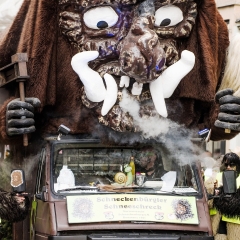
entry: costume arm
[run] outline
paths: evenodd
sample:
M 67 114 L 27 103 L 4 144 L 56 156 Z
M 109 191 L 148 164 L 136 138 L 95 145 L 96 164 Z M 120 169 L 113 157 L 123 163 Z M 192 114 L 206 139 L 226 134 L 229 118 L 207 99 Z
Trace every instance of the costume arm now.
M 208 126 L 206 122 L 206 126 L 211 129 L 211 136 L 210 138 L 212 141 L 227 140 L 231 139 L 236 136 L 239 132 L 240 131 L 236 131 L 232 130 L 229 132 L 227 129 L 218 127 L 214 125 L 216 120 L 218 119 L 218 115 L 220 110 L 220 107 L 218 103 L 216 102 L 214 103 L 213 104 L 210 112 L 210 116 L 208 120 L 207 120 L 209 125 Z
M 240 34 L 236 34 L 232 40 L 231 39 L 230 45 L 228 51 L 226 66 L 224 72 L 223 81 L 222 79 L 221 85 L 216 95 L 216 104 L 218 107 L 217 119 L 214 123 L 215 128 L 218 128 L 218 135 L 226 129 L 230 129 L 232 133 L 227 133 L 224 139 L 229 139 L 236 135 L 240 132 L 240 122 L 239 118 L 240 114 L 240 75 L 239 64 L 235 64 L 240 62 Z
M 15 136 L 17 136 L 33 132 L 35 131 L 35 128 L 34 123 L 35 125 L 34 116 L 34 107 L 39 107 L 41 103 L 40 103 L 39 99 L 35 98 L 27 98 L 26 97 L 25 102 L 20 101 L 20 99 L 16 98 L 10 98 L 10 99 L 6 101 L 0 109 L 1 118 L 0 122 L 1 136 L 0 142 L 9 143 L 13 144 L 19 142 L 20 138 Z
M 223 61 L 221 73 L 220 74 L 218 86 L 220 85 L 215 97 L 210 114 L 210 124 L 212 131 L 212 135 L 210 139 L 215 141 L 224 139 L 226 140 L 231 139 L 235 136 L 240 132 L 240 122 L 239 118 L 240 114 L 240 72 L 238 64 L 235 64 L 240 62 L 240 34 L 236 34 L 231 40 L 230 43 L 227 56 L 225 61 Z

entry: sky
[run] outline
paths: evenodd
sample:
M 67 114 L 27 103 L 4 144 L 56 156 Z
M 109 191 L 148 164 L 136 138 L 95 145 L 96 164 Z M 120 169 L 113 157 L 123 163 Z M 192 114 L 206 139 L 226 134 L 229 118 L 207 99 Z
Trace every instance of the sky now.
M 0 0 L 0 31 L 2 31 L 9 27 L 17 13 L 23 1 L 24 0 Z

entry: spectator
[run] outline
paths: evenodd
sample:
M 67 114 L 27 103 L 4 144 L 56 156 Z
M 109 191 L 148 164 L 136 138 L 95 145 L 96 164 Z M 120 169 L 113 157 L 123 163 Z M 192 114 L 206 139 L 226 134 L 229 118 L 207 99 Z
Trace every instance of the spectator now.
M 239 203 L 240 181 L 240 159 L 238 155 L 232 152 L 231 152 L 224 155 L 222 162 L 223 171 L 228 170 L 232 170 L 236 171 L 237 175 L 236 183 L 238 189 L 236 194 L 232 194 L 230 198 L 226 198 L 223 192 L 222 187 L 222 172 L 218 173 L 215 179 L 210 177 L 205 183 L 208 193 L 218 195 L 214 199 L 209 201 L 210 212 L 213 230 L 214 238 L 215 240 L 222 239 L 232 240 L 236 240 L 240 234 L 240 211 L 237 211 Z

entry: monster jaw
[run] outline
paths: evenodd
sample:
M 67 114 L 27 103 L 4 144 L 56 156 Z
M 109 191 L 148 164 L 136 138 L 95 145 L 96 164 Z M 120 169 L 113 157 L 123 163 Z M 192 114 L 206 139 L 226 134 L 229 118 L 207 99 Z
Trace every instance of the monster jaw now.
M 85 91 L 87 96 L 90 101 L 95 102 L 99 102 L 103 101 L 103 106 L 101 112 L 102 116 L 105 116 L 114 105 L 117 99 L 118 88 L 116 83 L 114 79 L 111 75 L 106 73 L 103 77 L 106 83 L 106 89 L 100 75 L 95 71 L 88 66 L 88 62 L 93 60 L 97 58 L 99 54 L 97 51 L 84 51 L 86 52 L 77 53 L 72 59 L 71 64 L 73 69 L 78 75 L 84 86 Z M 192 69 L 195 63 L 195 57 L 193 53 L 189 51 L 185 50 L 181 53 L 181 59 L 169 67 L 153 82 L 149 83 L 150 91 L 152 96 L 153 102 L 158 113 L 163 117 L 167 117 L 167 111 L 164 98 L 168 98 L 171 96 L 183 77 L 187 75 Z M 139 95 L 141 92 L 141 84 L 136 83 L 133 85 L 132 94 L 135 95 Z M 129 76 L 122 76 L 120 83 L 120 87 L 126 86 L 125 87 L 129 86 Z

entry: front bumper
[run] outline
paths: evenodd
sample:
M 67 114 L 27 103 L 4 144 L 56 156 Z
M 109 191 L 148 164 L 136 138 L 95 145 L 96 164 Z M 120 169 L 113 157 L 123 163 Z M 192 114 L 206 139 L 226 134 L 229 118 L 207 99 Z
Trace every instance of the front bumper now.
M 110 234 L 112 233 L 102 234 L 104 233 L 98 234 L 96 234 L 92 233 L 94 234 L 85 235 L 65 236 L 50 236 L 49 235 L 48 240 L 214 240 L 214 236 L 200 235 L 196 235 L 192 234 L 188 235 L 188 234 L 181 235 L 171 234 L 145 233 L 116 233 Z

